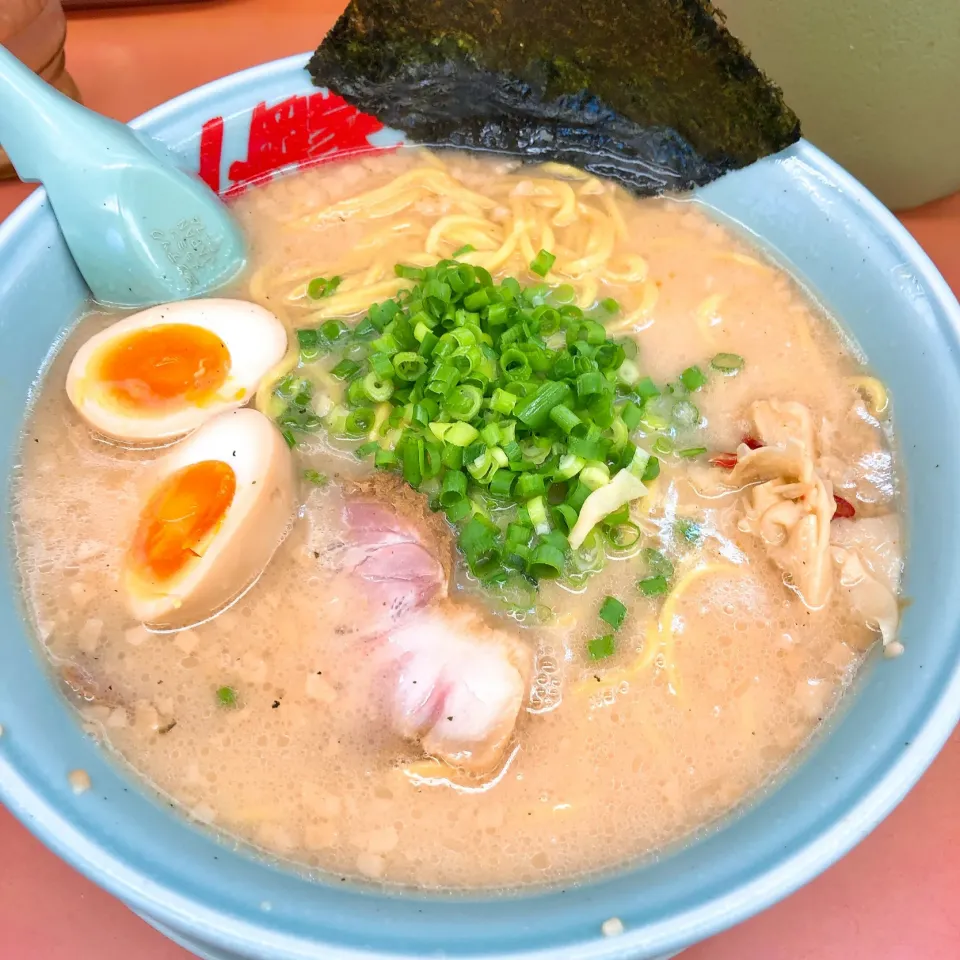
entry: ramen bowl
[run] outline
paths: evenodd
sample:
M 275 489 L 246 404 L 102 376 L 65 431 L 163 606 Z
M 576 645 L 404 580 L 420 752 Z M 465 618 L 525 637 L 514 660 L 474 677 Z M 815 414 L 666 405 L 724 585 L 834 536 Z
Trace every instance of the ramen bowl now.
M 908 531 L 904 657 L 886 661 L 875 650 L 840 709 L 788 772 L 736 814 L 653 860 L 559 887 L 495 895 L 401 892 L 306 877 L 190 823 L 162 798 L 148 791 L 87 736 L 59 692 L 23 616 L 10 529 L 3 540 L 4 575 L 0 592 L 0 798 L 45 844 L 165 933 L 202 957 L 283 960 L 401 956 L 600 958 L 665 956 L 756 913 L 811 879 L 863 838 L 901 799 L 937 753 L 960 717 L 960 580 L 960 518 L 952 479 L 960 473 L 960 449 L 949 439 L 960 435 L 960 307 L 925 255 L 886 209 L 851 177 L 803 140 L 790 149 L 700 190 L 699 199 L 715 216 L 749 237 L 804 285 L 846 328 L 895 399 Z M 320 164 L 344 155 L 393 147 L 401 138 L 309 82 L 301 55 L 231 76 L 176 99 L 132 124 L 163 141 L 220 194 L 233 196 L 289 168 Z M 0 448 L 6 503 L 18 458 L 22 420 L 37 374 L 82 307 L 87 293 L 40 190 L 0 227 L 0 377 L 5 402 L 0 418 Z M 89 777 L 89 789 L 75 793 L 80 769 Z

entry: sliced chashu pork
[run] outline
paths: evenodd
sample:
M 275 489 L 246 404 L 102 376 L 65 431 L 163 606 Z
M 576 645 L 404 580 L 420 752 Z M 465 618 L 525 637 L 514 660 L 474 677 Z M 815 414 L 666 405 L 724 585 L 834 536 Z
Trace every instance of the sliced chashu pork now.
M 496 766 L 509 744 L 517 718 L 528 694 L 533 658 L 528 646 L 508 632 L 489 624 L 474 605 L 447 597 L 452 547 L 447 529 L 438 518 L 428 513 L 420 498 L 385 477 L 350 496 L 343 511 L 347 531 L 342 574 L 362 580 L 367 619 L 352 638 L 381 663 L 387 684 L 386 711 L 397 734 L 420 744 L 427 754 L 473 774 L 482 774 Z

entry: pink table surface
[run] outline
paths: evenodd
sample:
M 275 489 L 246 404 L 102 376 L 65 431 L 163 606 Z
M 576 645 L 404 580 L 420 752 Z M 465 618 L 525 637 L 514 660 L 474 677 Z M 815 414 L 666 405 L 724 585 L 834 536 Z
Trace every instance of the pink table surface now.
M 897 810 L 856 849 L 811 884 L 763 914 L 686 952 L 687 960 L 960 960 L 960 729 L 925 776 Z M 71 14 L 68 33 L 68 65 L 89 106 L 124 121 L 172 96 L 227 73 L 313 46 L 331 25 L 343 0 L 215 0 L 211 2 Z M 0 806 L 0 960 L 187 960 L 189 956 L 44 848 Z M 900 216 L 956 291 L 960 291 L 960 198 L 960 194 Z M 23 184 L 0 184 L 0 219 L 29 193 Z

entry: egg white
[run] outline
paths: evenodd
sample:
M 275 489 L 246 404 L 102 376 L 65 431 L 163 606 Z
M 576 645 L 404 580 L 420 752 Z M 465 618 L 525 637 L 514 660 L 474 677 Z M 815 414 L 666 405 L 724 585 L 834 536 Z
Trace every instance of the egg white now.
M 222 610 L 250 587 L 261 574 L 288 530 L 295 510 L 296 475 L 291 451 L 277 428 L 258 411 L 248 408 L 223 413 L 212 419 L 154 464 L 149 482 L 144 485 L 144 505 L 160 484 L 178 470 L 201 461 L 219 460 L 233 468 L 237 486 L 233 500 L 202 553 L 173 578 L 162 583 L 151 582 L 133 569 L 128 554 L 121 577 L 128 608 L 135 618 L 158 629 L 173 629 L 195 624 Z
M 230 299 L 195 299 L 155 306 L 120 320 L 87 341 L 78 351 L 69 368 L 66 385 L 68 396 L 76 410 L 92 428 L 111 439 L 138 444 L 167 441 L 187 434 L 217 414 L 242 406 L 255 394 L 261 381 L 284 358 L 288 345 L 287 330 L 274 314 L 254 303 Z M 230 367 L 225 381 L 212 397 L 199 404 L 184 401 L 172 408 L 157 412 L 118 404 L 95 375 L 101 351 L 111 343 L 136 331 L 167 324 L 184 324 L 198 327 L 210 332 L 222 341 L 230 355 Z

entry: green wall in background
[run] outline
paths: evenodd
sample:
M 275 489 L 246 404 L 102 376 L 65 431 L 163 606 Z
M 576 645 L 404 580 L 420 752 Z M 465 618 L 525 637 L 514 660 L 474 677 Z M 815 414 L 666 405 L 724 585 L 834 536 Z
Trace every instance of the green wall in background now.
M 745 44 L 758 66 L 783 89 L 786 101 L 800 117 L 804 135 L 859 179 L 892 209 L 909 208 L 960 189 L 960 0 L 717 0 L 731 32 Z

